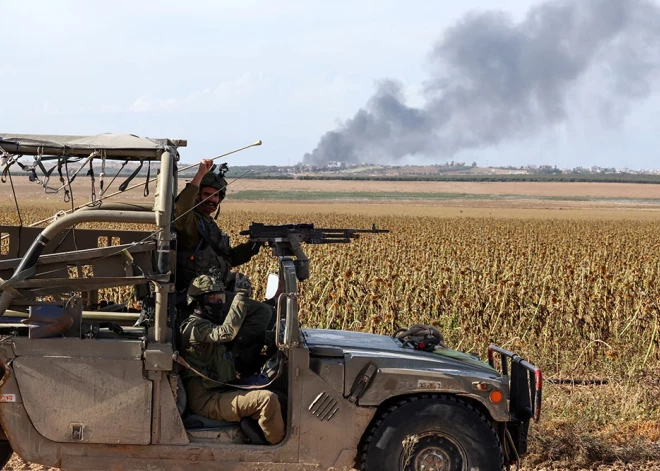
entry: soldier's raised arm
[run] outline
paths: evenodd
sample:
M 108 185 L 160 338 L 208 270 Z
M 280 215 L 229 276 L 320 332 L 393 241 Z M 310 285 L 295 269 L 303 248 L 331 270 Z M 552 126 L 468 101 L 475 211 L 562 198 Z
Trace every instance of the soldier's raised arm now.
M 175 229 L 180 233 L 195 237 L 197 234 L 196 223 L 192 209 L 196 203 L 197 196 L 199 191 L 201 182 L 204 176 L 209 172 L 213 165 L 212 161 L 204 158 L 200 163 L 197 173 L 193 178 L 178 195 L 175 208 Z
M 239 292 L 235 295 L 229 310 L 222 324 L 218 325 L 214 324 L 213 328 L 207 332 L 204 342 L 221 343 L 233 341 L 236 337 L 248 312 L 248 308 L 245 295 Z
M 217 324 L 207 319 L 203 319 L 199 317 L 195 320 L 191 318 L 182 325 L 182 334 L 196 343 L 224 343 L 233 341 L 236 337 L 248 312 L 248 307 L 246 301 L 246 296 L 242 293 L 236 293 L 229 310 L 222 324 Z

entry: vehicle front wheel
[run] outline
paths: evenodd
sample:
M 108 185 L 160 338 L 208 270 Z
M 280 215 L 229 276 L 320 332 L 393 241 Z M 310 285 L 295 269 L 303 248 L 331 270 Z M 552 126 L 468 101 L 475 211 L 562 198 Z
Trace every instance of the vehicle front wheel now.
M 400 401 L 375 418 L 362 441 L 358 451 L 357 464 L 360 471 L 469 471 L 473 470 L 488 471 L 501 471 L 503 467 L 503 456 L 498 435 L 488 419 L 479 411 L 469 404 L 452 396 L 440 395 L 411 396 Z

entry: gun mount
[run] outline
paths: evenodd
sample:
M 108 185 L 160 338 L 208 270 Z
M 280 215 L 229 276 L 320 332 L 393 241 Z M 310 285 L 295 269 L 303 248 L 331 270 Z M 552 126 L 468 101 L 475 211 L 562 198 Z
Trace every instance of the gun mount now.
M 385 229 L 377 229 L 375 225 L 370 229 L 330 228 L 315 228 L 313 224 L 296 224 L 268 225 L 253 222 L 247 230 L 241 231 L 239 235 L 248 235 L 251 242 L 260 243 L 268 243 L 272 250 L 274 256 L 283 257 L 295 257 L 294 265 L 298 281 L 303 281 L 309 277 L 309 261 L 300 244 L 327 244 L 350 243 L 352 239 L 358 238 L 361 233 L 390 233 Z

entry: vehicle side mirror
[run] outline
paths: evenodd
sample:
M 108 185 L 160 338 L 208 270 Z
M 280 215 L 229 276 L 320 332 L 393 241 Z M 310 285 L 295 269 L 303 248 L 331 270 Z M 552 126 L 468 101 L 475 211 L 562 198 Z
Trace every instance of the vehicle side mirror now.
M 266 300 L 274 298 L 277 293 L 279 286 L 279 275 L 275 273 L 270 273 L 268 276 L 265 296 Z

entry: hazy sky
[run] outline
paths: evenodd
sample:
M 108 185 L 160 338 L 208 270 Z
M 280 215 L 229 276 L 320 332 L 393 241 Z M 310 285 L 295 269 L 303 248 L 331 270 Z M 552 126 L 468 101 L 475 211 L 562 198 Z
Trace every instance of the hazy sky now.
M 285 165 L 300 162 L 305 154 L 314 150 L 325 133 L 342 126 L 369 102 L 384 79 L 399 82 L 404 102 L 412 108 L 423 106 L 432 71 L 431 54 L 449 32 L 487 10 L 505 11 L 513 28 L 526 20 L 529 9 L 546 2 L 526 0 L 441 0 L 315 1 L 171 1 L 167 0 L 59 1 L 0 0 L 3 20 L 0 45 L 2 51 L 0 117 L 0 132 L 82 134 L 117 132 L 153 137 L 187 138 L 190 146 L 182 151 L 183 161 L 191 162 L 261 140 L 265 144 L 227 159 L 230 165 L 261 164 Z M 450 154 L 433 151 L 431 155 L 400 158 L 402 163 L 441 163 L 449 159 L 489 165 L 551 164 L 566 167 L 598 165 L 637 168 L 660 168 L 660 81 L 652 75 L 644 92 L 627 98 L 624 104 L 612 107 L 607 100 L 608 63 L 585 71 L 565 92 L 566 116 L 523 135 L 506 136 L 495 144 L 472 147 Z M 654 69 L 660 62 L 660 43 L 655 43 L 655 54 L 643 58 Z

